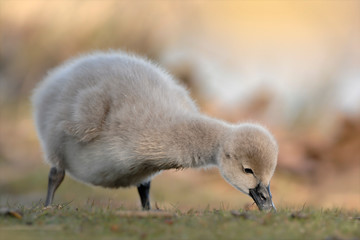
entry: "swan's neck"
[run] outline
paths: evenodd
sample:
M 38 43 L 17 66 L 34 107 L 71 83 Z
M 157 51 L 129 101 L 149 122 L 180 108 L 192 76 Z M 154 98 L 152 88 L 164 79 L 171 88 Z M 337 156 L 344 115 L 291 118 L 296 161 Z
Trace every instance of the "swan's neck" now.
M 169 137 L 164 138 L 167 142 L 163 144 L 167 146 L 169 156 L 168 160 L 177 164 L 183 168 L 190 168 L 205 167 L 217 164 L 221 149 L 221 145 L 226 134 L 226 128 L 225 123 L 205 116 L 199 116 L 190 118 L 175 124 L 170 127 Z

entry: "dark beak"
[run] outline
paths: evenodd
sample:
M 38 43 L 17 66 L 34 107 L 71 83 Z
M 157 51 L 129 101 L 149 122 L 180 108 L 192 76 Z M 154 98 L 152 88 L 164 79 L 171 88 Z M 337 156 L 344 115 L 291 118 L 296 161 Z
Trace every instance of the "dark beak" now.
M 272 196 L 270 190 L 270 185 L 266 186 L 268 187 L 263 186 L 260 184 L 258 184 L 256 188 L 250 189 L 249 190 L 249 194 L 253 199 L 257 205 L 260 211 L 268 211 L 272 210 L 276 213 L 276 209 L 272 201 Z

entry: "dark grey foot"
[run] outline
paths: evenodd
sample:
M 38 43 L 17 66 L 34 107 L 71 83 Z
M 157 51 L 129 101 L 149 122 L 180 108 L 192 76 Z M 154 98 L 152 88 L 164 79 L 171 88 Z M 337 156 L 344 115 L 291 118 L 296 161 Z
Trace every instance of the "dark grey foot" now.
M 141 184 L 137 187 L 140 197 L 143 210 L 150 210 L 149 189 L 150 191 L 150 181 Z
M 45 203 L 45 206 L 47 206 L 51 205 L 53 200 L 56 189 L 57 189 L 63 180 L 65 175 L 65 170 L 59 169 L 55 168 L 57 167 L 52 167 L 50 170 L 48 182 L 48 188 L 47 195 Z

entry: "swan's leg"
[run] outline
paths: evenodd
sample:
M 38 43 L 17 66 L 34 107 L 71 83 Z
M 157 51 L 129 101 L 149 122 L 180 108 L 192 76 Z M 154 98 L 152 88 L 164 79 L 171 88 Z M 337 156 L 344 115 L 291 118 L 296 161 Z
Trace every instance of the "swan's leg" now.
M 59 186 L 63 180 L 65 175 L 65 170 L 59 169 L 55 168 L 57 167 L 52 167 L 50 170 L 48 181 L 48 188 L 47 195 L 46 199 L 45 206 L 48 206 L 52 204 L 53 198 L 56 190 Z
M 143 183 L 142 183 L 137 187 L 140 197 L 143 210 L 150 210 L 149 189 L 150 191 L 150 181 L 147 182 Z

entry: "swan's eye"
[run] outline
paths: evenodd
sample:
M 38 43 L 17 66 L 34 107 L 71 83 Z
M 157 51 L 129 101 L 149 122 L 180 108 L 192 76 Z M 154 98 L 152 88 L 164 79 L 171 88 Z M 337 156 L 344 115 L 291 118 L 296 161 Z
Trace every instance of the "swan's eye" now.
M 244 169 L 245 173 L 249 174 L 253 174 L 253 170 L 249 168 L 246 168 Z

